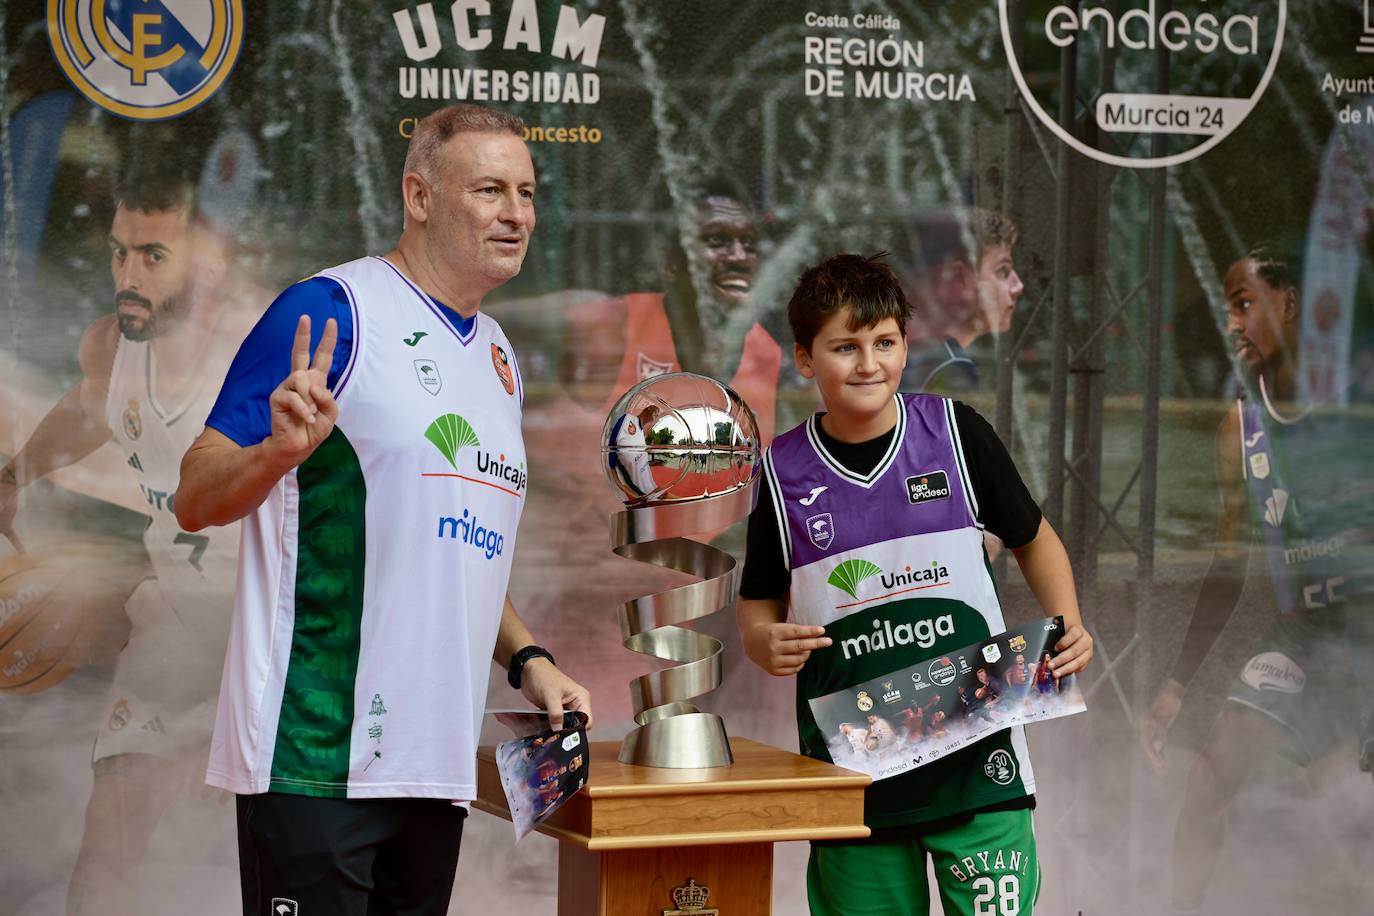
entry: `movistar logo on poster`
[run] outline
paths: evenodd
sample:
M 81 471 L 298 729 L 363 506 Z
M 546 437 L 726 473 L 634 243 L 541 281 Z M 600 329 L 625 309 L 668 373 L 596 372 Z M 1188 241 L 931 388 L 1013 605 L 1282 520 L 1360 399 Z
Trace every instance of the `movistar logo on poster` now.
M 448 7 L 442 23 L 433 3 L 427 2 L 396 10 L 392 17 L 404 53 L 413 65 L 398 68 L 398 92 L 405 99 L 489 102 L 540 102 L 570 104 L 595 104 L 600 98 L 599 76 L 595 73 L 607 17 L 566 4 L 558 5 L 556 19 L 549 5 L 540 6 L 533 0 L 513 0 L 494 11 L 490 0 L 457 0 Z M 473 52 L 486 50 L 521 51 L 536 56 L 536 63 L 528 69 L 492 69 L 473 67 L 415 66 L 436 60 L 442 52 Z M 568 62 L 581 64 L 581 71 L 568 68 Z
M 1014 35 L 1008 0 L 998 0 L 1005 53 L 1022 96 L 1035 116 L 1063 142 L 1082 154 L 1107 164 L 1129 167 L 1159 167 L 1183 163 L 1203 154 L 1235 130 L 1254 108 L 1272 78 L 1282 46 L 1287 10 L 1286 0 L 1180 0 L 1169 7 L 1154 0 L 1085 0 L 1081 3 L 1033 6 L 1018 26 L 1022 34 Z M 1070 54 L 1076 65 L 1074 80 L 1067 85 L 1058 76 L 1064 54 Z M 1061 90 L 1073 91 L 1073 117 L 1061 124 Z M 1103 82 L 1102 53 L 1111 54 L 1110 82 Z M 1156 64 L 1167 54 L 1168 76 L 1161 81 Z
M 143 0 L 139 2 L 107 2 L 103 0 L 47 0 L 47 31 L 55 60 L 76 89 L 89 100 L 116 115 L 137 120 L 161 120 L 185 114 L 209 100 L 225 84 L 240 54 L 244 31 L 243 0 Z

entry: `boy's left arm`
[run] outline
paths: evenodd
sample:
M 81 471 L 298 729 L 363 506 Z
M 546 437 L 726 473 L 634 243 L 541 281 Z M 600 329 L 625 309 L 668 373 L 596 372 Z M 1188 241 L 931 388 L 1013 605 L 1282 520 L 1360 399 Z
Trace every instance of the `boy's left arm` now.
M 1082 625 L 1070 563 L 1063 545 L 1049 522 L 1042 517 L 1036 536 L 1028 543 L 1012 551 L 1027 582 L 1042 608 L 1050 616 L 1064 617 L 1066 633 L 1055 645 L 1058 654 L 1051 659 L 1050 667 L 1057 678 L 1082 671 L 1093 658 L 1093 639 Z

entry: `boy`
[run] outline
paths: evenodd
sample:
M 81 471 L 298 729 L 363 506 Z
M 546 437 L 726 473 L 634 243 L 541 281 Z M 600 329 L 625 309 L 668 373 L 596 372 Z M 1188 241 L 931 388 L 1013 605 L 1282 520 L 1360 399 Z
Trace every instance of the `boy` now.
M 903 280 L 911 301 L 917 304 L 927 341 L 911 352 L 904 376 L 904 389 L 953 396 L 980 389 L 980 370 L 967 349 L 988 333 L 1007 333 L 1024 286 L 1013 265 L 1013 250 L 1019 239 L 1019 228 L 1002 214 L 979 207 L 955 213 L 941 214 L 921 220 L 911 229 Z
M 986 422 L 964 405 L 934 396 L 897 394 L 906 354 L 905 325 L 911 311 L 895 275 L 877 256 L 839 255 L 804 273 L 788 307 L 799 373 L 815 380 L 827 410 L 775 440 L 765 458 L 766 482 L 750 520 L 738 618 L 743 646 L 750 658 L 774 676 L 797 675 L 797 711 L 802 753 L 825 761 L 831 759 L 806 701 L 981 640 L 1006 629 L 983 549 L 982 528 L 989 527 L 1010 546 L 1045 613 L 1064 615 L 1067 630 L 1053 663 L 1059 676 L 1081 671 L 1093 655 L 1092 640 L 1081 625 L 1071 572 L 1063 546 L 1028 494 L 1004 448 Z M 1022 730 L 1003 730 L 938 761 L 869 786 L 864 817 L 874 834 L 866 841 L 813 843 L 806 881 L 812 914 L 905 914 L 929 912 L 925 857 L 932 854 L 945 914 L 1030 913 L 1040 882 L 1030 815 L 1034 784 Z M 843 640 L 872 629 L 875 617 L 924 627 L 938 634 L 933 645 L 899 645 L 867 652 L 847 652 Z M 927 590 L 882 587 L 888 573 L 934 562 L 950 573 Z M 863 560 L 882 571 L 842 589 L 829 580 L 837 565 L 848 560 Z M 868 889 L 859 902 L 852 892 L 860 883 Z

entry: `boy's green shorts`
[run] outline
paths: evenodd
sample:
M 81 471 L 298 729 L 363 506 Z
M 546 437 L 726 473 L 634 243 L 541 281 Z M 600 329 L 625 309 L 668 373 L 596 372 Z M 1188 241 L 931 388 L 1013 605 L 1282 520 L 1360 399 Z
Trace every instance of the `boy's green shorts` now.
M 971 822 L 936 833 L 891 841 L 813 844 L 807 871 L 808 895 L 812 916 L 906 916 L 928 914 L 931 899 L 927 879 L 927 854 L 932 858 L 940 898 L 945 916 L 1030 916 L 1040 888 L 1040 873 L 1032 824 L 1031 809 L 978 813 Z

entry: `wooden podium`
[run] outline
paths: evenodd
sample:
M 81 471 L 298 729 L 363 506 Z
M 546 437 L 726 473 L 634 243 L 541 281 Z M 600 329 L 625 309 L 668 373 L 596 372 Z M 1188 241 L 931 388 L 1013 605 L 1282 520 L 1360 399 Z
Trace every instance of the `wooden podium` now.
M 593 742 L 588 784 L 537 829 L 559 839 L 558 916 L 656 916 L 673 912 L 743 916 L 767 916 L 771 911 L 773 842 L 798 840 L 860 838 L 870 833 L 863 823 L 863 793 L 870 777 L 742 738 L 730 739 L 735 762 L 731 767 L 683 770 L 632 766 L 618 763 L 619 742 Z M 483 747 L 478 754 L 478 798 L 473 805 L 481 811 L 510 818 L 491 747 Z M 680 893 L 675 904 L 675 890 L 697 886 Z

